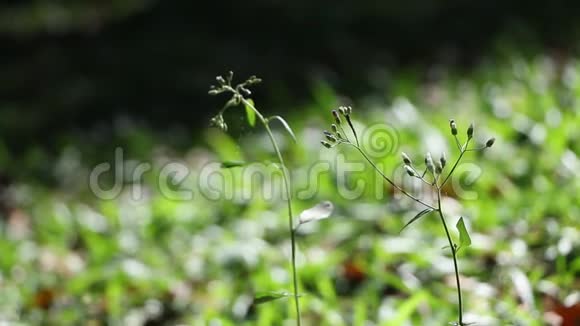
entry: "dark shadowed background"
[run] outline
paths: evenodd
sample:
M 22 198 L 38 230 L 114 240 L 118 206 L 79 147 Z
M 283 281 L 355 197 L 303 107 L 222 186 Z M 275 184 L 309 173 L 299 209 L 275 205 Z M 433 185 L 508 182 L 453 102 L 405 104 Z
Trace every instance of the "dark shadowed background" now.
M 5 1 L 0 6 L 0 136 L 12 152 L 31 142 L 52 142 L 64 131 L 111 123 L 115 117 L 128 116 L 162 129 L 177 125 L 192 131 L 205 125 L 216 105 L 205 93 L 216 74 L 230 69 L 243 76 L 255 74 L 266 80 L 268 91 L 258 92 L 259 99 L 268 104 L 291 108 L 293 104 L 308 98 L 312 81 L 322 77 L 338 89 L 355 95 L 369 88 L 368 77 L 375 67 L 395 67 L 443 63 L 467 69 L 491 52 L 514 47 L 533 55 L 539 49 L 565 55 L 577 45 L 570 42 L 577 35 L 580 4 L 576 1 L 484 1 L 470 2 L 454 0 L 433 2 L 417 1 L 384 1 L 376 3 L 321 1 L 162 1 L 148 0 L 116 1 Z

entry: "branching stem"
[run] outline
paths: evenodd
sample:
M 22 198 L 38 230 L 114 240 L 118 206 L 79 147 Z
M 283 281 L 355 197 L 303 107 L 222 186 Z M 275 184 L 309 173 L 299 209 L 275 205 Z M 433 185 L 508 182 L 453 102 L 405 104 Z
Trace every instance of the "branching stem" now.
M 279 147 L 267 121 L 255 107 L 251 102 L 242 97 L 242 101 L 246 106 L 251 108 L 256 114 L 256 115 L 263 125 L 271 142 L 281 167 L 283 176 L 283 180 L 287 201 L 288 219 L 291 243 L 291 262 L 294 298 L 295 304 L 295 309 L 297 317 L 297 325 L 301 326 L 301 315 L 299 299 L 297 270 L 296 265 L 296 233 L 294 228 L 293 215 L 291 200 L 292 195 L 290 181 L 287 169 Z

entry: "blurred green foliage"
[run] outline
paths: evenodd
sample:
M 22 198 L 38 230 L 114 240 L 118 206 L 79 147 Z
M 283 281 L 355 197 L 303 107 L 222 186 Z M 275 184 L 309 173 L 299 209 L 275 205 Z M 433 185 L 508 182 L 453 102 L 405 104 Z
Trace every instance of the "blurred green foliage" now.
M 39 144 L 57 147 L 63 134 L 98 125 L 108 127 L 116 117 L 129 116 L 162 130 L 177 127 L 187 130 L 204 127 L 216 103 L 206 96 L 207 83 L 217 72 L 233 70 L 242 75 L 258 74 L 270 82 L 256 100 L 266 104 L 266 109 L 279 114 L 278 103 L 298 108 L 305 103 L 310 81 L 319 78 L 325 80 L 345 94 L 363 96 L 375 86 L 376 70 L 382 67 L 407 67 L 424 62 L 450 64 L 469 69 L 473 64 L 484 60 L 490 49 L 500 52 L 515 48 L 529 55 L 553 51 L 560 57 L 578 53 L 578 17 L 580 7 L 577 1 L 567 0 L 534 3 L 527 0 L 471 2 L 456 0 L 429 2 L 417 0 L 374 3 L 299 0 L 290 2 L 258 0 L 246 1 L 220 1 L 199 3 L 188 0 L 112 0 L 94 1 L 8 0 L 0 3 L 0 134 L 12 155 L 19 155 L 25 145 Z M 412 78 L 432 78 L 418 74 Z
M 106 156 L 113 163 L 115 153 L 93 136 L 67 138 L 61 151 L 53 155 L 39 147 L 30 148 L 22 161 L 14 162 L 0 149 L 0 162 L 10 162 L 15 171 L 34 171 L 55 183 L 48 187 L 38 180 L 16 181 L 3 191 L 0 249 L 0 319 L 25 324 L 105 324 L 182 323 L 194 325 L 280 325 L 292 317 L 292 306 L 284 299 L 254 306 L 251 299 L 257 295 L 290 290 L 287 254 L 289 247 L 283 201 L 237 197 L 233 200 L 203 198 L 197 187 L 198 174 L 208 163 L 226 161 L 265 162 L 273 160 L 265 134 L 258 128 L 245 128 L 245 113 L 226 117 L 234 132 L 234 138 L 215 129 L 202 129 L 200 140 L 182 139 L 176 143 L 193 142 L 197 145 L 179 149 L 165 145 L 180 135 L 152 131 L 125 120 L 109 131 L 123 148 L 129 171 L 136 161 L 150 162 L 154 169 L 138 184 L 125 179 L 122 194 L 113 200 L 99 200 L 87 189 L 89 171 Z M 313 87 L 311 100 L 287 116 L 299 142 L 286 141 L 282 126 L 278 131 L 297 189 L 304 185 L 311 165 L 320 160 L 333 160 L 337 154 L 317 144 L 323 128 L 331 121 L 329 110 L 341 104 L 354 104 L 356 122 L 363 127 L 386 122 L 398 131 L 396 148 L 375 159 L 389 171 L 400 167 L 399 150 L 416 158 L 435 148 L 446 151 L 449 160 L 454 160 L 454 144 L 448 134 L 448 118 L 455 118 L 462 133 L 471 120 L 476 123 L 475 139 L 480 143 L 493 134 L 497 139 L 493 149 L 467 159 L 483 171 L 476 183 L 460 180 L 476 199 L 464 199 L 452 188 L 446 190 L 446 204 L 452 217 L 464 216 L 473 244 L 461 252 L 460 263 L 464 286 L 466 321 L 495 325 L 512 324 L 541 326 L 547 293 L 561 301 L 573 297 L 579 287 L 580 145 L 580 63 L 542 55 L 531 59 L 514 56 L 502 65 L 490 60 L 464 75 L 439 65 L 428 73 L 434 78 L 420 81 L 415 70 L 375 71 L 374 88 L 365 95 L 352 99 L 321 82 Z M 333 165 L 330 170 L 320 174 L 316 196 L 295 203 L 297 212 L 328 198 L 338 206 L 335 216 L 303 229 L 299 238 L 303 317 L 306 325 L 382 325 L 445 324 L 455 316 L 453 280 L 443 234 L 436 218 L 424 218 L 400 235 L 398 230 L 418 211 L 391 198 L 386 186 L 386 200 L 377 200 L 372 192 L 355 201 L 339 197 Z M 161 195 L 157 177 L 164 162 L 184 162 L 192 172 L 182 184 L 171 189 L 195 189 L 193 200 L 171 200 Z M 375 174 L 369 169 L 351 176 L 374 182 Z M 138 201 L 130 197 L 139 184 L 144 195 Z M 229 176 L 233 181 L 242 171 L 233 167 Z M 358 155 L 347 150 L 343 152 L 351 161 Z M 233 195 L 248 189 L 241 187 L 233 189 Z

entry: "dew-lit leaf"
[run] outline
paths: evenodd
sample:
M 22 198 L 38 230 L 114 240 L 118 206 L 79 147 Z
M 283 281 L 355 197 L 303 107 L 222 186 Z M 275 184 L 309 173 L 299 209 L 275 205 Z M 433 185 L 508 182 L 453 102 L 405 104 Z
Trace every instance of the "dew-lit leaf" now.
M 289 124 L 287 123 L 285 119 L 280 116 L 273 116 L 268 119 L 269 121 L 274 120 L 278 120 L 283 126 L 293 139 L 296 143 L 297 141 L 296 137 L 295 135 Z
M 254 105 L 254 103 L 252 99 L 248 99 L 244 102 L 245 106 L 246 114 L 248 122 L 251 127 L 254 127 L 256 122 L 256 114 L 253 107 Z
M 313 207 L 303 211 L 299 216 L 299 224 L 304 224 L 313 221 L 315 221 L 327 218 L 331 215 L 334 209 L 334 205 L 329 201 L 325 201 L 320 203 Z
M 471 239 L 467 230 L 462 216 L 457 223 L 456 226 L 459 232 L 460 238 L 460 243 L 458 248 L 456 249 L 458 250 L 464 247 L 471 245 Z
M 293 296 L 289 293 L 285 292 L 283 293 L 270 293 L 266 294 L 258 295 L 254 298 L 253 305 L 257 305 L 277 300 L 283 298 Z
M 416 215 L 408 222 L 407 222 L 399 232 L 400 233 L 408 226 L 423 216 L 433 211 L 433 209 L 429 208 L 427 208 L 420 212 Z

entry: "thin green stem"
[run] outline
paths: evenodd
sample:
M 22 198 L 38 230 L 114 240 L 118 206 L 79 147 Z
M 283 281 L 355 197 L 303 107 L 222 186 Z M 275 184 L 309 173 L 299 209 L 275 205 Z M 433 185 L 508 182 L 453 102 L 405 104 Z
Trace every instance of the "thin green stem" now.
M 444 228 L 445 232 L 447 238 L 451 249 L 454 266 L 455 276 L 457 289 L 457 293 L 459 304 L 458 310 L 459 322 L 459 326 L 463 326 L 463 309 L 461 287 L 457 259 L 457 251 L 450 234 L 441 208 L 441 192 L 440 187 L 437 192 L 438 202 L 438 208 L 437 210 Z
M 458 165 L 460 161 L 463 156 L 467 151 L 467 147 L 469 143 L 470 140 L 468 139 L 465 144 L 460 150 L 460 154 L 455 162 L 453 166 L 446 177 L 440 185 L 439 188 L 442 188 L 451 176 Z
M 360 148 L 360 145 L 356 130 L 351 120 L 349 115 L 347 115 L 346 118 L 347 122 L 349 125 L 352 131 L 356 141 L 358 147 L 359 146 Z
M 458 138 L 457 135 L 454 135 L 454 138 L 457 146 L 460 151 L 461 151 L 461 146 Z
M 366 154 L 361 148 L 351 143 L 348 143 L 353 146 L 354 146 L 369 163 L 382 177 L 385 180 L 392 186 L 411 199 L 425 206 L 434 210 L 437 209 L 431 205 L 428 204 L 417 198 L 403 189 L 397 185 L 386 176 L 376 165 Z
M 242 98 L 243 103 L 252 109 L 260 120 L 266 131 L 274 149 L 279 162 L 280 163 L 283 176 L 283 180 L 287 201 L 289 227 L 291 242 L 291 262 L 294 294 L 295 308 L 297 316 L 297 325 L 301 326 L 301 317 L 298 288 L 298 280 L 296 264 L 296 235 L 293 223 L 293 215 L 291 201 L 291 187 L 287 170 L 284 160 L 279 147 L 267 121 L 255 107 L 248 101 L 244 98 Z

